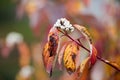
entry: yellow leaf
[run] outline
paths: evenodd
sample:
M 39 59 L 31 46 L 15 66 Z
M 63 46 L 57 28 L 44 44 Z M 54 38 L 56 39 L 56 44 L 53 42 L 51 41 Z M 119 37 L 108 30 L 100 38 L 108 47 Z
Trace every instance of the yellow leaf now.
M 67 45 L 65 50 L 64 53 L 63 59 L 64 65 L 69 74 L 73 73 L 74 71 L 75 73 L 76 68 L 76 64 L 75 60 L 78 52 L 79 51 L 79 47 L 76 43 L 72 42 Z

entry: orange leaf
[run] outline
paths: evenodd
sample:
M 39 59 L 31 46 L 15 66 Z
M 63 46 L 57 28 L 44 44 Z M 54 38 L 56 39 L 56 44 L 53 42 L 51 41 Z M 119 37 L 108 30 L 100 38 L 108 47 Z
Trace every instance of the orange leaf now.
M 43 60 L 46 70 L 50 75 L 51 77 L 53 64 L 54 63 L 57 51 L 59 38 L 58 34 L 56 32 L 52 32 L 52 30 L 51 30 L 48 36 L 48 41 L 45 46 L 42 54 L 43 56 Z

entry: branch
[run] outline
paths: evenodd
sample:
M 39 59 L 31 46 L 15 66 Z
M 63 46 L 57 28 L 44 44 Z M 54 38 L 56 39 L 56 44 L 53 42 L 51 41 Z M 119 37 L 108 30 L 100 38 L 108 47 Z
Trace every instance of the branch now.
M 115 69 L 120 72 L 120 69 L 118 65 L 111 62 L 102 58 L 98 56 L 97 55 L 97 59 L 107 64 Z
M 109 61 L 102 58 L 98 56 L 96 56 L 98 60 L 99 60 L 110 66 L 120 72 L 120 68 L 116 65 L 113 64 Z M 87 51 L 90 52 L 90 50 L 85 47 L 81 44 L 75 40 L 70 36 L 66 33 L 62 31 L 59 29 L 57 30 L 59 31 L 69 38 L 70 39 L 80 46 Z

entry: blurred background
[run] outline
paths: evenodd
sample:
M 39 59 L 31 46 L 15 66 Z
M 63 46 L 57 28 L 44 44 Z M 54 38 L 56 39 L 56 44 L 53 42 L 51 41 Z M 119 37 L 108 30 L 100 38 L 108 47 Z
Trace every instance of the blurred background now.
M 64 17 L 68 19 L 72 24 L 78 24 L 87 27 L 92 36 L 94 45 L 95 45 L 98 51 L 98 55 L 113 62 L 116 62 L 120 67 L 120 0 L 0 0 L 0 80 L 50 80 L 48 75 L 45 71 L 42 60 L 42 56 L 41 55 L 44 43 L 47 41 L 47 35 L 50 29 L 56 21 L 58 19 Z M 87 80 L 120 80 L 120 73 L 107 65 L 103 63 L 98 60 L 96 63 L 89 72 L 90 76 L 88 76 Z M 51 80 L 72 80 L 71 76 L 70 76 L 64 71 L 60 71 L 56 69 L 53 73 L 53 78 L 52 76 Z

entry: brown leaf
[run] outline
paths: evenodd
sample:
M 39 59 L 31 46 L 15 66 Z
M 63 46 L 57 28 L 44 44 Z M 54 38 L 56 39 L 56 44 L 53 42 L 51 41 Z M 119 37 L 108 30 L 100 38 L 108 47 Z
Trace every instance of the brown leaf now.
M 73 73 L 74 71 L 75 73 L 76 67 L 76 61 L 75 63 L 76 56 L 79 50 L 79 47 L 76 43 L 72 42 L 70 43 L 66 46 L 66 48 L 64 52 L 63 61 L 65 67 L 69 74 Z

